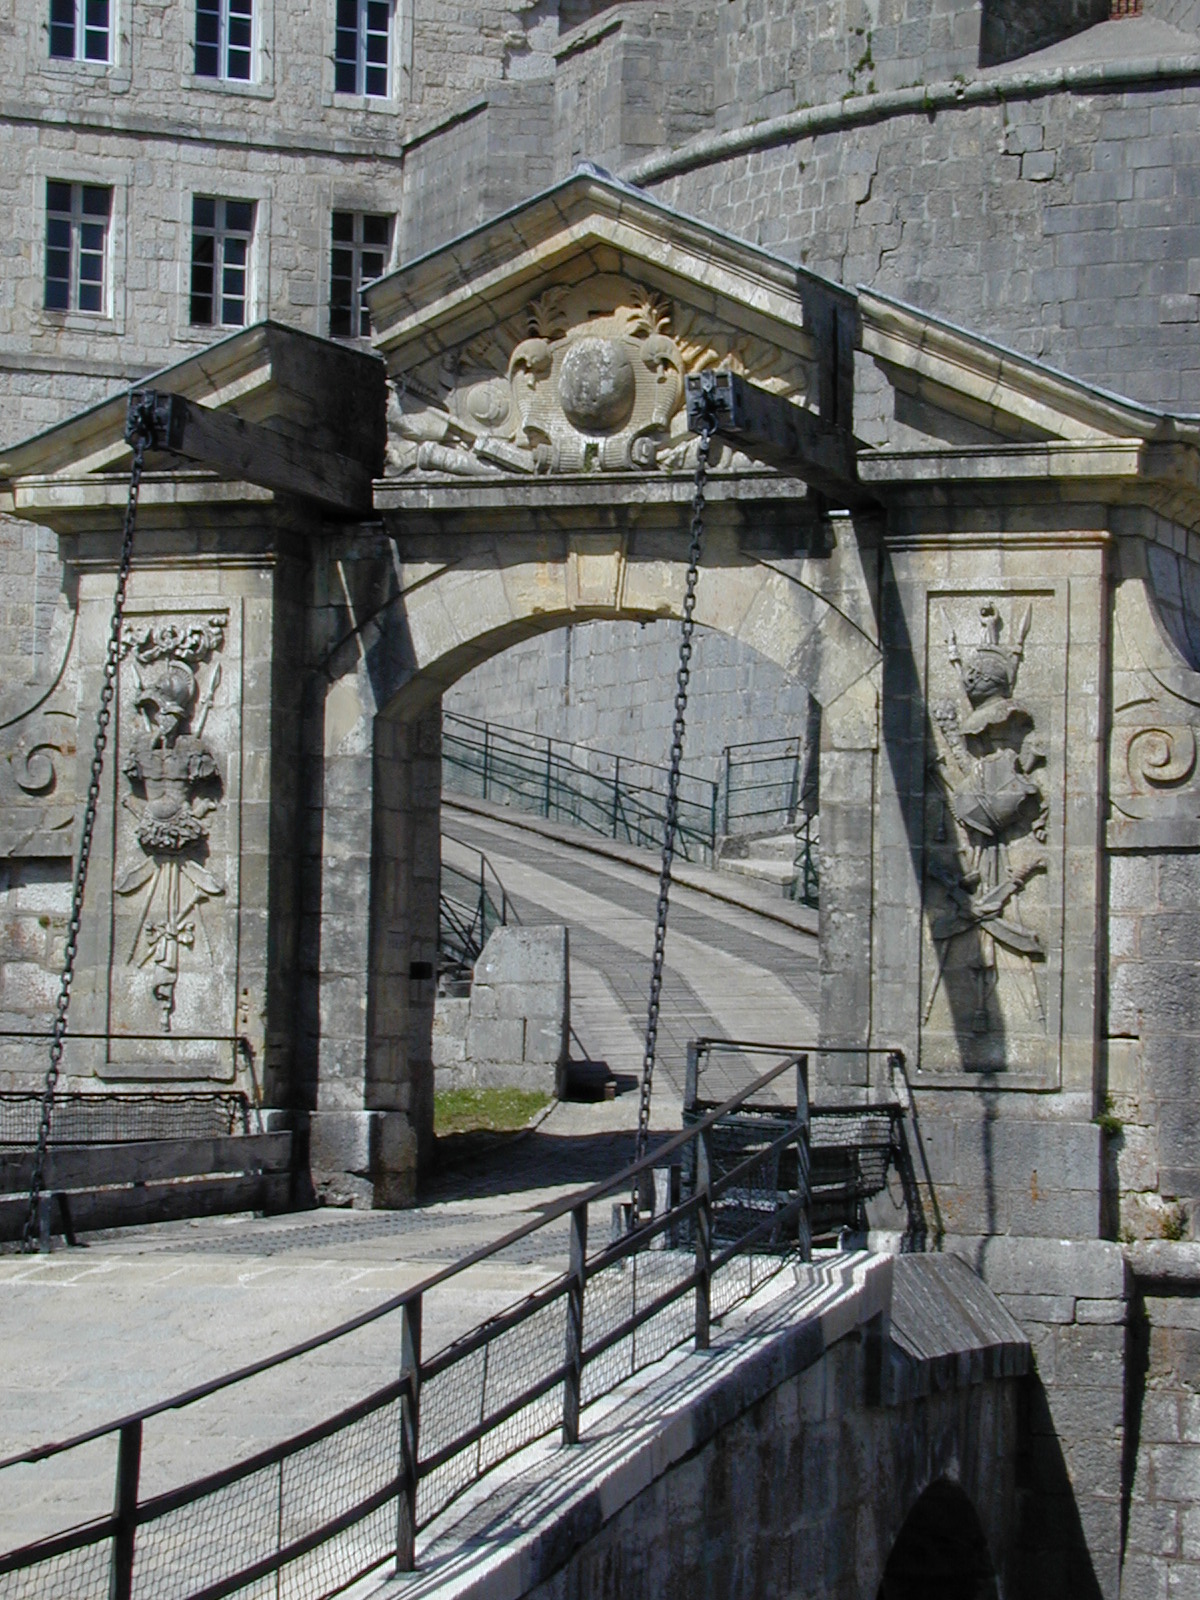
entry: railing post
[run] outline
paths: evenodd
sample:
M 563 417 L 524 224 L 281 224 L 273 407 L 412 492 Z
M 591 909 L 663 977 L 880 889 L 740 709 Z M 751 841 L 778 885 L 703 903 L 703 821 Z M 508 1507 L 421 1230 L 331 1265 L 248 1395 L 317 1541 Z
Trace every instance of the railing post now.
M 549 736 L 546 741 L 546 758 L 544 792 L 544 806 L 543 815 L 548 820 L 550 816 L 552 781 L 552 740 Z
M 730 801 L 732 762 L 731 747 L 727 746 L 725 750 L 725 786 L 724 809 L 724 834 L 728 837 L 730 826 Z
M 114 1533 L 109 1593 L 110 1600 L 129 1600 L 132 1594 L 134 1553 L 143 1426 L 140 1419 L 121 1426 L 119 1437 L 114 1511 L 116 1526 Z
M 710 1338 L 712 1227 L 710 1131 L 706 1130 L 698 1135 L 695 1142 L 695 1194 L 698 1201 L 695 1226 L 695 1268 L 697 1277 L 695 1315 L 695 1348 L 708 1349 Z
M 419 1412 L 422 1298 L 419 1294 L 401 1307 L 401 1381 L 405 1385 L 400 1398 L 400 1476 L 396 1546 L 396 1572 L 414 1570 L 418 1475 Z
M 614 759 L 613 793 L 612 802 L 612 836 L 614 840 L 618 837 L 620 770 L 621 759 L 618 752 Z
M 484 737 L 483 742 L 482 800 L 487 801 L 488 797 L 489 777 L 490 725 L 485 721 L 483 728 Z
M 564 1398 L 562 1431 L 563 1443 L 568 1445 L 578 1443 L 583 1363 L 584 1300 L 586 1283 L 587 1205 L 581 1205 L 572 1210 L 570 1228 L 569 1283 L 567 1298 Z
M 711 786 L 710 813 L 710 860 L 712 865 L 716 865 L 717 859 L 717 819 L 719 799 L 719 780 L 713 780 Z

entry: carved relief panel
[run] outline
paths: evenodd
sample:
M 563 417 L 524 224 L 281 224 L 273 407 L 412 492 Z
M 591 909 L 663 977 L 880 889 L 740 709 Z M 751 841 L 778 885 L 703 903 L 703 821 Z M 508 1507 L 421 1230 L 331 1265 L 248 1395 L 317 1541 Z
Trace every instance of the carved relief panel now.
M 718 319 L 667 299 L 623 276 L 601 273 L 577 283 L 549 286 L 513 318 L 435 363 L 426 363 L 398 378 L 389 409 L 389 473 L 487 478 L 499 475 L 691 470 L 698 441 L 686 429 L 683 376 L 710 367 L 729 367 L 802 404 L 809 398 L 810 363 L 769 343 L 723 327 Z M 716 441 L 713 466 L 745 465 L 747 459 Z
M 1053 1087 L 1058 1083 L 1062 977 L 1064 756 L 1066 673 L 1066 602 L 1056 592 L 976 593 L 958 591 L 929 594 L 926 637 L 927 754 L 923 825 L 923 899 L 920 1010 L 922 1071 L 952 1080 L 983 1073 L 1010 1087 Z
M 238 614 L 226 607 L 127 614 L 121 645 L 115 773 L 116 795 L 108 1006 L 111 1041 L 105 1076 L 222 1076 L 229 1070 L 238 992 L 238 868 L 240 820 L 240 630 Z

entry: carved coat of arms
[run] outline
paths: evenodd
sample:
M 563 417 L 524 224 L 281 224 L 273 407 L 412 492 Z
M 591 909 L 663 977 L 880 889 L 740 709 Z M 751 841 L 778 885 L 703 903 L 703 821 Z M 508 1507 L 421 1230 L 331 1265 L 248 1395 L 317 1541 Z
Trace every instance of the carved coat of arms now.
M 524 312 L 437 363 L 428 363 L 398 379 L 389 407 L 388 471 L 465 477 L 633 470 L 674 470 L 693 466 L 698 442 L 687 430 L 684 403 L 684 374 L 720 364 L 761 380 L 793 400 L 804 400 L 809 376 L 803 362 L 759 340 L 735 335 L 620 275 L 602 273 L 578 283 L 551 285 L 529 303 Z M 723 447 L 714 445 L 714 465 Z
M 204 728 L 221 676 L 220 662 L 211 662 L 202 685 L 200 673 L 222 647 L 225 618 L 213 617 L 203 624 L 160 623 L 127 633 L 122 642 L 123 655 L 132 658 L 136 687 L 133 704 L 142 724 L 126 748 L 121 769 L 131 788 L 122 803 L 133 815 L 141 857 L 118 875 L 114 888 L 118 896 L 141 896 L 126 963 L 151 970 L 153 991 L 164 1033 L 171 1029 L 182 952 L 193 949 L 200 940 L 212 953 L 202 907 L 226 890 L 207 865 L 208 819 L 221 798 L 221 775 L 217 758 L 203 740 Z
M 945 700 L 930 706 L 936 744 L 931 773 L 942 800 L 942 822 L 926 863 L 927 878 L 941 891 L 929 929 L 938 956 L 923 1004 L 923 1022 L 928 1023 L 937 1000 L 951 976 L 966 978 L 972 991 L 967 1024 L 975 1035 L 988 1035 L 997 1023 L 996 991 L 1007 978 L 1029 1021 L 1045 1026 L 1046 1014 L 1037 971 L 1046 954 L 1042 936 L 1022 919 L 1022 894 L 1033 875 L 1047 871 L 1047 855 L 1038 847 L 1046 838 L 1048 808 L 1037 774 L 1046 761 L 1030 709 L 1017 698 L 1017 683 L 1033 612 L 1026 604 L 1009 632 L 996 604 L 988 600 L 979 607 L 980 637 L 978 644 L 962 649 L 951 621 L 945 618 L 948 657 L 960 679 L 963 701 Z

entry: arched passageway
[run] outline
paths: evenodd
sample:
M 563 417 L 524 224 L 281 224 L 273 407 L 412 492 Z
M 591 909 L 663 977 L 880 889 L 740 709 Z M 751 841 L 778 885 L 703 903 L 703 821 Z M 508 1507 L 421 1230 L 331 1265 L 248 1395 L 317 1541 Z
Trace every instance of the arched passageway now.
M 983 1528 L 969 1497 L 954 1483 L 944 1477 L 931 1484 L 914 1503 L 889 1554 L 876 1600 L 997 1600 L 998 1593 L 995 1573 Z
M 432 1130 L 431 1034 L 437 931 L 437 875 L 441 773 L 441 694 L 471 668 L 515 644 L 575 622 L 678 619 L 687 571 L 673 506 L 662 506 L 656 518 L 643 508 L 636 525 L 598 532 L 592 521 L 533 540 L 526 532 L 449 523 L 428 534 L 412 524 L 385 530 L 373 550 L 357 534 L 352 551 L 328 550 L 338 571 L 327 592 L 349 592 L 343 569 L 356 565 L 361 579 L 393 576 L 391 598 L 382 607 L 333 619 L 328 632 L 344 640 L 330 656 L 323 714 L 323 826 L 312 877 L 320 882 L 319 1043 L 313 1165 L 372 1172 L 375 1204 L 409 1201 Z M 697 595 L 696 622 L 773 662 L 787 678 L 805 684 L 824 711 L 826 740 L 848 724 L 851 759 L 873 755 L 857 749 L 860 700 L 880 654 L 870 631 L 872 611 L 854 531 L 847 524 L 828 555 L 769 560 L 753 550 L 752 506 L 734 503 L 713 508 Z

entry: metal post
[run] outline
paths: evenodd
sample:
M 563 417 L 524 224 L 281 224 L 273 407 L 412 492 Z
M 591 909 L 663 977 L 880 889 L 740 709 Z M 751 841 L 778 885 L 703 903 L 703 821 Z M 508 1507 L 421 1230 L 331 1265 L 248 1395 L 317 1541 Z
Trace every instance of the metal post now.
M 482 797 L 486 802 L 488 798 L 489 776 L 489 761 L 490 725 L 485 721 L 484 726 L 483 755 L 482 786 Z
M 552 739 L 548 737 L 546 743 L 546 754 L 544 806 L 543 816 L 549 820 L 550 815 L 552 780 Z
M 696 1165 L 695 1192 L 699 1202 L 696 1213 L 695 1244 L 695 1266 L 697 1277 L 695 1314 L 695 1348 L 708 1349 L 710 1340 L 712 1211 L 711 1198 L 711 1164 L 710 1131 L 706 1130 L 697 1136 L 695 1156 Z
M 711 786 L 710 817 L 710 852 L 711 864 L 716 865 L 717 859 L 717 818 L 719 798 L 719 780 L 713 780 Z
M 572 1210 L 570 1228 L 569 1283 L 567 1298 L 564 1398 L 562 1431 L 563 1443 L 568 1445 L 578 1443 L 583 1359 L 584 1300 L 586 1281 L 587 1205 L 581 1205 Z
M 612 837 L 616 840 L 618 832 L 620 773 L 620 756 L 618 753 L 615 757 L 613 784 L 612 813 Z
M 110 1600 L 129 1600 L 132 1594 L 135 1535 L 143 1425 L 141 1419 L 122 1425 L 119 1436 L 114 1512 L 116 1524 L 114 1533 L 109 1593 Z
M 725 750 L 725 787 L 724 810 L 724 834 L 728 836 L 730 828 L 730 801 L 732 762 L 731 747 L 727 746 Z
M 400 1399 L 400 1481 L 396 1545 L 396 1572 L 413 1571 L 415 1564 L 416 1505 L 418 1481 L 419 1403 L 422 1306 L 422 1298 L 419 1294 L 401 1307 L 401 1378 L 405 1386 Z

